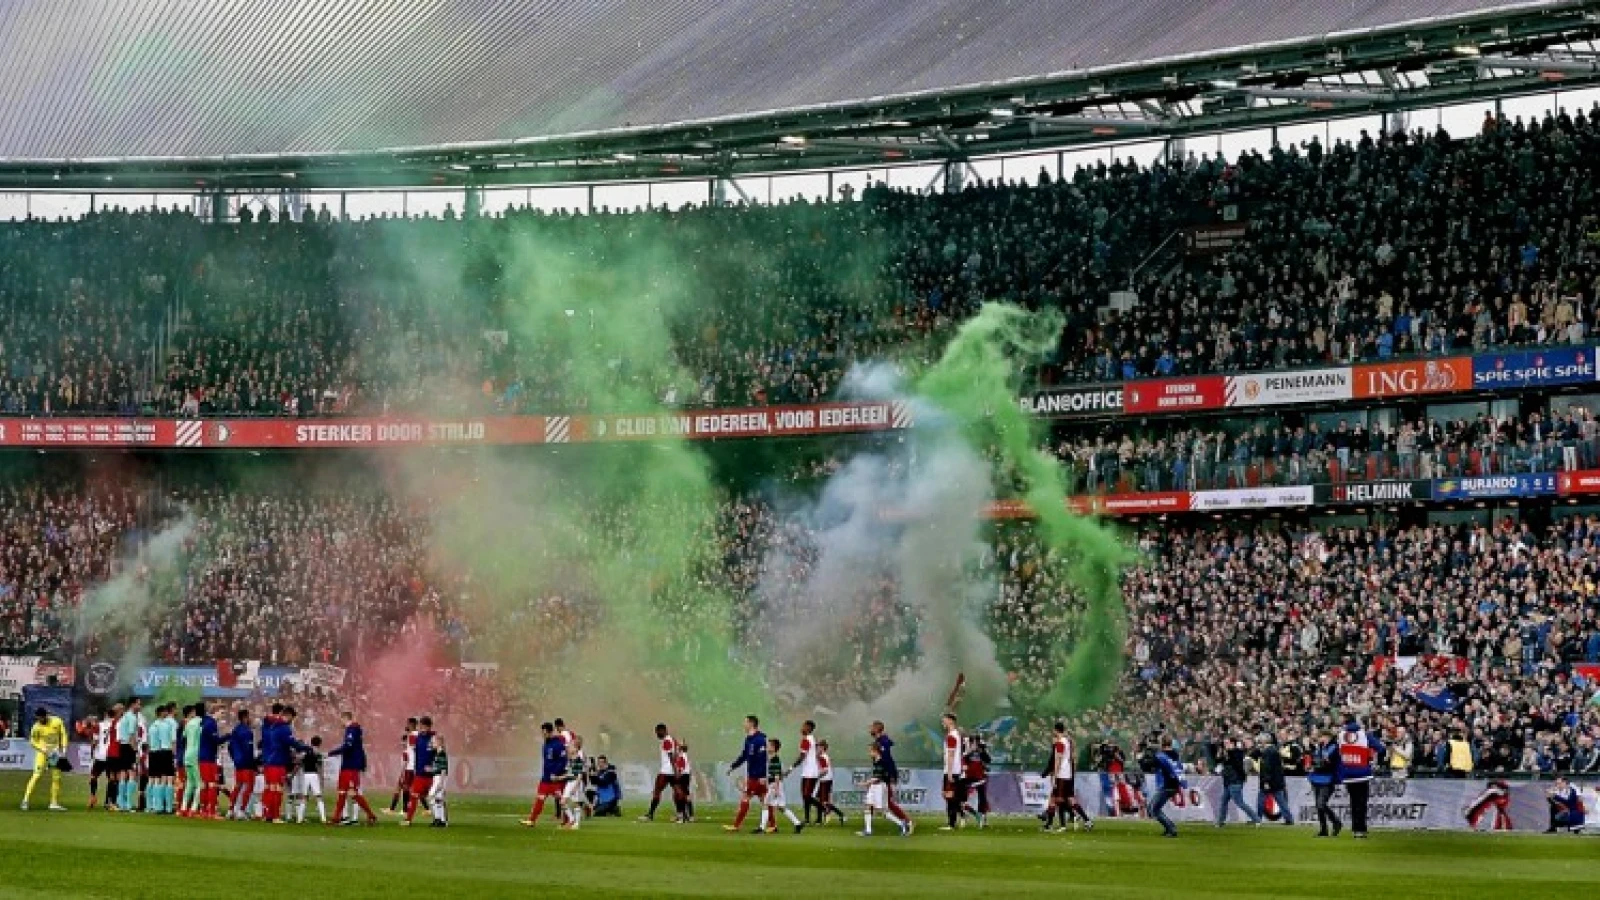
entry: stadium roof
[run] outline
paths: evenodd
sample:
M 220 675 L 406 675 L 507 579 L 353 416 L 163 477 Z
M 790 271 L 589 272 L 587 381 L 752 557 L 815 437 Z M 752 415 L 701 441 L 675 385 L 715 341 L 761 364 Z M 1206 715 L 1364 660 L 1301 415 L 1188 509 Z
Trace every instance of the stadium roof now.
M 42 186 L 83 175 L 174 186 L 250 173 L 265 180 L 304 170 L 307 182 L 557 180 L 605 162 L 604 178 L 779 167 L 948 154 L 988 104 L 1003 103 L 1033 125 L 1024 144 L 1062 143 L 1061 134 L 1128 113 L 1116 104 L 1170 100 L 1127 79 L 1138 76 L 1168 93 L 1196 88 L 1196 72 L 1271 76 L 1263 86 L 1301 88 L 1306 80 L 1357 65 L 1436 60 L 1463 41 L 1533 51 L 1593 33 L 1600 3 L 1560 0 L 1496 3 L 1485 0 L 1080 0 L 834 0 L 826 3 L 765 0 L 593 0 L 581 3 L 524 0 L 26 0 L 0 5 L 0 184 Z M 1185 115 L 1151 107 L 1161 128 Z M 522 164 L 563 171 L 497 175 Z M 1062 104 L 1076 106 L 1077 122 L 1061 120 Z

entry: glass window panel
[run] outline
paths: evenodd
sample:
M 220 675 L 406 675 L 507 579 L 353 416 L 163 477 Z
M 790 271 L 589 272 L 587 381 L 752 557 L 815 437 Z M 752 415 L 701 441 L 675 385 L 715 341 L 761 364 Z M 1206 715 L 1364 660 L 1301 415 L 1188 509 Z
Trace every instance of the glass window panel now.
M 710 181 L 706 179 L 694 179 L 651 183 L 649 193 L 651 205 L 655 207 L 667 206 L 670 210 L 678 210 L 687 205 L 703 206 L 710 201 Z
M 91 194 L 39 192 L 31 194 L 29 198 L 29 210 L 34 217 L 52 221 L 63 218 L 70 219 L 80 218 L 89 212 L 91 204 Z
M 926 164 L 892 167 L 887 170 L 889 185 L 897 189 L 908 189 L 919 193 L 929 186 L 929 182 L 936 180 L 941 168 L 938 164 Z
M 29 194 L 21 192 L 0 193 L 0 221 L 17 221 L 25 219 L 29 212 Z
M 436 191 L 412 191 L 406 193 L 406 213 L 408 217 L 415 218 L 431 217 L 442 218 L 447 208 L 458 217 L 462 214 L 464 192 L 460 190 L 438 190 Z
M 397 191 L 377 191 L 373 192 L 347 192 L 345 200 L 345 210 L 350 219 L 357 220 L 387 216 L 392 217 L 403 215 L 406 207 L 405 193 Z
M 1158 140 L 1153 140 L 1113 145 L 1107 148 L 1107 163 L 1118 160 L 1125 162 L 1130 158 L 1138 165 L 1142 167 L 1148 166 L 1160 159 L 1164 148 L 1164 141 Z
M 1220 149 L 1225 159 L 1230 162 L 1237 161 L 1242 153 L 1253 150 L 1264 153 L 1271 149 L 1272 135 L 1271 129 L 1252 129 L 1244 131 L 1224 133 L 1218 136 Z
M 1003 163 L 998 159 L 988 158 L 990 159 L 974 159 L 969 162 L 971 170 L 968 174 L 969 180 L 976 172 L 976 178 L 984 182 L 996 181 L 1003 178 Z
M 1107 156 L 1106 149 L 1099 147 L 1069 150 L 1062 153 L 1062 163 L 1064 176 L 1069 180 L 1073 178 L 1078 169 L 1086 167 L 1094 167 L 1100 162 L 1105 161 Z
M 1592 107 L 1600 100 L 1600 88 L 1589 88 L 1562 92 L 1557 96 L 1557 104 L 1559 108 L 1564 108 L 1571 115 L 1587 114 Z
M 771 190 L 770 177 L 742 177 L 733 179 L 739 190 L 733 190 L 731 186 L 727 191 L 725 199 L 730 203 L 744 201 L 756 204 L 767 204 L 771 202 Z
M 605 210 L 611 213 L 631 212 L 649 204 L 649 186 L 642 183 L 610 183 L 594 185 L 593 201 L 596 213 Z
M 589 188 L 580 184 L 554 187 L 531 187 L 528 192 L 528 203 L 535 209 L 550 213 L 565 211 L 585 214 L 589 213 Z
M 1030 184 L 1037 183 L 1040 170 L 1045 170 L 1053 181 L 1056 177 L 1058 170 L 1058 154 L 1053 152 L 1006 157 L 1002 159 L 1002 170 L 1006 181 L 1023 180 Z
M 1375 139 L 1379 133 L 1382 125 L 1381 116 L 1359 116 L 1332 120 L 1327 123 L 1330 145 L 1342 141 L 1353 143 L 1360 141 L 1361 132 L 1364 130 Z
M 1446 106 L 1439 108 L 1439 123 L 1454 139 L 1458 139 L 1475 135 L 1480 132 L 1485 115 L 1493 111 L 1492 102 L 1487 103 L 1480 101 Z
M 1303 144 L 1308 144 L 1314 138 L 1326 145 L 1326 122 L 1321 122 L 1280 126 L 1277 130 L 1279 146 L 1287 149 L 1292 147 L 1299 148 Z
M 200 195 L 192 194 L 156 194 L 154 200 L 160 210 L 169 211 L 175 207 L 184 212 L 192 214 L 197 213 L 197 204 L 201 199 Z M 337 210 L 336 196 L 330 208 Z
M 837 171 L 832 174 L 834 199 L 843 199 L 847 194 L 852 199 L 859 200 L 867 187 L 883 180 L 886 174 L 880 169 L 858 169 L 854 170 Z M 847 185 L 851 189 L 847 192 L 843 190 Z
M 774 201 L 782 201 L 802 198 L 812 201 L 827 200 L 828 188 L 828 177 L 826 173 L 806 173 L 792 175 L 774 176 L 771 180 L 771 190 Z
M 494 217 L 504 216 L 508 209 L 521 210 L 529 203 L 529 190 L 525 188 L 498 188 L 483 190 L 482 215 Z
M 1520 97 L 1509 97 L 1501 100 L 1501 108 L 1504 115 L 1513 121 L 1519 117 L 1527 121 L 1537 122 L 1553 111 L 1555 95 L 1547 93 Z

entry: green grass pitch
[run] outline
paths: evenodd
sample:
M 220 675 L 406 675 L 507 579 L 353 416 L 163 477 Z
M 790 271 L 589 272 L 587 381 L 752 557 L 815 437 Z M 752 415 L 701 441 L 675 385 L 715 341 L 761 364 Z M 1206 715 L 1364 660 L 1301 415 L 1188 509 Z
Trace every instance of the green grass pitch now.
M 702 822 L 689 826 L 610 819 L 586 821 L 579 832 L 558 831 L 548 819 L 532 832 L 516 824 L 526 801 L 455 797 L 450 829 L 402 828 L 388 817 L 376 828 L 217 823 L 84 811 L 86 781 L 70 776 L 65 793 L 69 813 L 43 812 L 47 799 L 36 793 L 32 812 L 17 810 L 24 777 L 9 773 L 0 778 L 0 897 L 206 898 L 252 896 L 363 898 L 528 896 L 551 889 L 598 897 L 1058 897 L 1068 894 L 1096 897 L 1491 897 L 1517 899 L 1594 896 L 1600 885 L 1600 842 L 1586 837 L 1379 832 L 1367 841 L 1315 839 L 1308 828 L 1186 825 L 1179 840 L 1161 840 L 1154 824 L 1124 820 L 1101 823 L 1092 833 L 1040 834 L 1033 819 L 998 820 L 990 830 L 940 833 L 937 819 L 922 817 L 916 835 L 903 840 L 884 827 L 871 839 L 856 838 L 857 817 L 850 824 L 763 836 L 724 833 L 729 808 L 702 809 Z

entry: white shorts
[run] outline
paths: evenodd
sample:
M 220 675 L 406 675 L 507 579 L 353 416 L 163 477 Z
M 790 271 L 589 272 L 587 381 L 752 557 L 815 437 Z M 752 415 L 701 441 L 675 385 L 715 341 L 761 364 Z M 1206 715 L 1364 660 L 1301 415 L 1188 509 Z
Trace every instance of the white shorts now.
M 569 803 L 574 802 L 583 802 L 586 798 L 585 786 L 583 780 L 571 780 L 564 783 L 561 795 L 562 800 Z
M 787 805 L 785 795 L 783 784 L 781 780 L 769 781 L 767 791 L 764 800 L 765 805 L 769 807 L 782 807 Z
M 865 795 L 864 803 L 866 807 L 876 809 L 887 809 L 887 785 L 880 783 L 868 785 Z
M 445 797 L 447 783 L 448 779 L 447 776 L 437 776 L 433 778 L 428 797 L 431 800 L 439 800 Z
M 291 793 L 302 796 L 322 796 L 322 791 L 320 774 L 314 773 L 303 773 L 294 775 L 291 785 Z

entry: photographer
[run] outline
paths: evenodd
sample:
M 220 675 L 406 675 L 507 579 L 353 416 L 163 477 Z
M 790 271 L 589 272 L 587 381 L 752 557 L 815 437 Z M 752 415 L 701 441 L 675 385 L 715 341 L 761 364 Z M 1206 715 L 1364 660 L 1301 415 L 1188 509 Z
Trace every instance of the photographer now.
M 605 756 L 599 756 L 595 760 L 589 773 L 589 783 L 594 793 L 593 804 L 593 817 L 621 816 L 620 806 L 621 794 L 619 777 L 616 769 Z
M 1564 776 L 1558 776 L 1547 794 L 1550 817 L 1546 834 L 1555 833 L 1560 829 L 1568 829 L 1575 833 L 1585 825 L 1586 818 L 1584 805 L 1577 789 L 1569 783 Z

